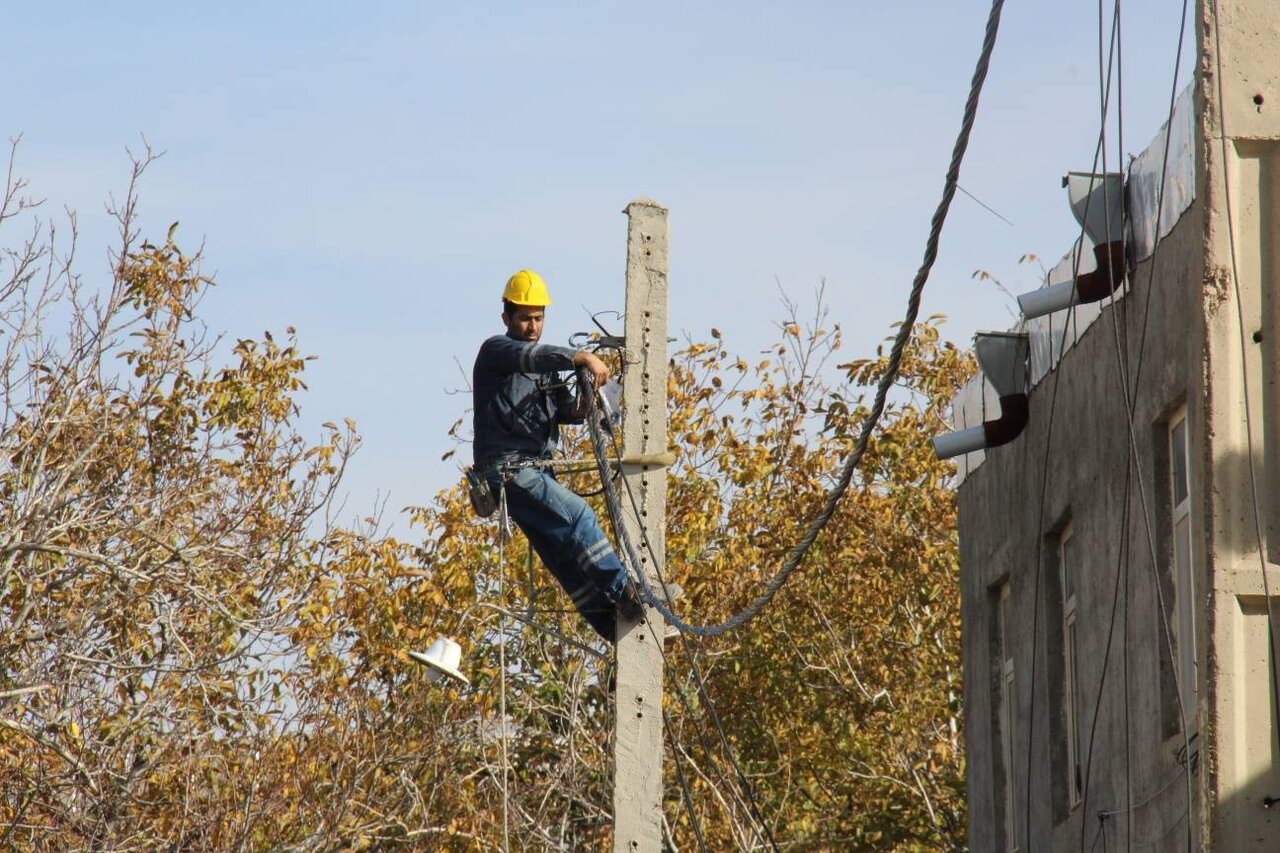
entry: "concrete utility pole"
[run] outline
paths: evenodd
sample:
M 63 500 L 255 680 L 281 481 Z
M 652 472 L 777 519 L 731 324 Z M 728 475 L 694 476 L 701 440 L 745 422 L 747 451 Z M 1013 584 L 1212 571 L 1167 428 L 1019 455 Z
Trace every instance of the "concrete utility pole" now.
M 641 622 L 618 626 L 616 689 L 614 808 L 614 853 L 658 853 L 662 844 L 663 732 L 663 620 L 658 612 L 648 607 Z M 667 349 L 668 239 L 667 210 L 650 200 L 637 200 L 627 205 L 628 227 L 626 275 L 625 336 L 628 363 L 623 367 L 623 458 L 667 451 Z M 665 557 L 666 470 L 656 466 L 625 467 L 622 472 L 638 504 L 640 517 L 636 519 L 624 495 L 624 523 L 641 559 L 637 570 L 645 572 L 651 586 L 656 585 Z M 652 557 L 644 543 L 646 537 L 654 552 Z

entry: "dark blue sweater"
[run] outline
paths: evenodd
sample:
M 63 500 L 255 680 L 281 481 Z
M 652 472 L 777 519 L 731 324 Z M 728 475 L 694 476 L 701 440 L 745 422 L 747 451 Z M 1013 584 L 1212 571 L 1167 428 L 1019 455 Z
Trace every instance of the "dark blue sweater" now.
M 582 422 L 572 418 L 575 397 L 561 379 L 561 372 L 573 369 L 574 349 L 519 340 L 504 335 L 488 338 L 481 347 L 473 368 L 474 432 L 474 459 L 477 469 L 485 469 L 506 461 L 552 457 L 559 437 L 558 424 Z

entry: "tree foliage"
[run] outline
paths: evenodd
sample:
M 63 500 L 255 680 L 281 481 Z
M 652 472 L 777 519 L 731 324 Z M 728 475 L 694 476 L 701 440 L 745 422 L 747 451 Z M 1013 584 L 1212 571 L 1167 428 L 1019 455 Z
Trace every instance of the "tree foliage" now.
M 170 233 L 162 244 L 138 240 L 132 184 L 117 213 L 122 235 L 108 287 L 90 293 L 46 222 L 6 255 L 0 270 L 0 342 L 3 360 L 0 446 L 0 848 L 126 850 L 479 850 L 510 849 L 608 849 L 611 813 L 612 664 L 519 536 L 503 546 L 492 523 L 476 523 L 460 485 L 411 510 L 418 542 L 332 524 L 329 503 L 359 440 L 350 421 L 307 439 L 295 425 L 306 363 L 292 332 L 230 342 L 207 335 L 197 305 L 210 281 Z M 851 490 L 803 565 L 761 617 L 725 637 L 675 643 L 667 653 L 669 751 L 665 825 L 672 848 L 691 849 L 700 831 L 710 849 L 866 850 L 961 849 L 964 836 L 959 668 L 959 606 L 951 472 L 928 449 L 951 395 L 973 366 L 929 321 L 917 328 L 894 399 Z M 804 324 L 791 306 L 777 346 L 754 365 L 730 352 L 720 332 L 686 346 L 672 359 L 670 435 L 679 460 L 670 473 L 667 571 L 687 589 L 680 609 L 692 622 L 719 622 L 755 597 L 820 501 L 865 412 L 860 391 L 885 368 L 880 356 L 839 365 L 848 382 L 827 384 L 841 339 L 820 309 Z M 433 683 L 404 654 L 444 633 L 462 642 L 470 687 Z M 0 226 L 31 221 L 21 182 L 10 181 L 0 205 Z

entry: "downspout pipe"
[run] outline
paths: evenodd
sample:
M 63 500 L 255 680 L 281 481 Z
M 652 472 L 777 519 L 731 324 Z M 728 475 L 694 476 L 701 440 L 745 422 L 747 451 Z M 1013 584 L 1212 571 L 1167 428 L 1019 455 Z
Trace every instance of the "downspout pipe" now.
M 945 459 L 1010 443 L 1023 432 L 1029 420 L 1029 397 L 1025 392 L 999 397 L 1000 418 L 984 421 L 981 425 L 935 437 L 932 441 L 938 458 Z
M 1017 297 L 1020 309 L 1027 320 L 1070 308 L 1073 304 L 1085 304 L 1098 302 L 1115 292 L 1123 282 L 1127 267 L 1124 240 L 1093 246 L 1096 268 L 1090 272 L 1078 275 L 1073 279 L 1022 294 Z
M 1073 215 L 1080 224 L 1092 248 L 1096 268 L 1089 272 L 1075 275 L 1074 280 L 1059 283 L 1018 296 L 1018 302 L 1025 318 L 1032 319 L 1069 308 L 1074 304 L 1085 304 L 1097 302 L 1114 293 L 1123 282 L 1127 269 L 1124 233 L 1125 187 L 1122 172 L 1099 174 L 1071 171 L 1063 180 Z M 1080 250 L 1076 250 L 1076 265 L 1078 269 Z
M 1029 420 L 1029 337 L 1026 332 L 986 333 L 975 335 L 974 350 L 986 381 L 991 383 L 999 398 L 1000 416 L 975 427 L 938 436 L 933 439 L 934 451 L 941 460 L 1009 443 L 1020 435 Z

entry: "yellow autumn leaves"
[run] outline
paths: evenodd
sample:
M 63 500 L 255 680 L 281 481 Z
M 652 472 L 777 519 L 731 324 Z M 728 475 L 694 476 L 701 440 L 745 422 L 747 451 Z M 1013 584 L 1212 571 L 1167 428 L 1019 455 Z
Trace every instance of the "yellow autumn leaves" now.
M 211 347 L 195 311 L 207 279 L 170 236 L 163 246 L 127 243 L 101 304 L 63 303 L 71 322 L 55 335 L 41 306 L 70 292 L 55 268 L 44 304 L 11 282 L 0 304 L 7 388 L 0 456 L 0 849 L 492 850 L 502 839 L 501 740 L 508 742 L 511 842 L 516 849 L 584 849 L 608 845 L 612 799 L 610 663 L 502 613 L 514 613 L 588 646 L 596 641 L 519 537 L 499 549 L 493 525 L 475 520 L 460 484 L 413 508 L 413 542 L 325 524 L 325 510 L 358 439 L 351 421 L 325 423 L 318 439 L 300 435 L 294 423 L 306 360 L 292 334 L 238 342 L 223 354 Z M 670 779 L 663 811 L 677 846 L 692 846 L 694 818 L 712 850 L 738 849 L 760 841 L 762 819 L 775 839 L 807 849 L 938 850 L 963 840 L 958 592 L 950 470 L 928 450 L 952 392 L 973 370 L 968 355 L 942 341 L 936 318 L 918 327 L 897 392 L 851 491 L 801 569 L 759 618 L 724 638 L 673 645 L 667 656 Z M 837 364 L 841 335 L 820 310 L 802 322 L 789 310 L 768 358 L 753 364 L 731 350 L 719 329 L 674 356 L 669 384 L 671 441 L 679 459 L 670 471 L 667 572 L 687 590 L 678 609 L 693 622 L 718 622 L 757 596 L 821 500 L 865 413 L 861 390 L 885 368 L 882 357 Z M 471 687 L 432 686 L 404 655 L 444 633 L 461 640 Z M 506 696 L 499 696 L 499 640 L 506 637 Z M 693 813 L 681 800 L 677 765 L 693 791 Z M 567 479 L 582 492 L 597 488 L 589 475 Z

